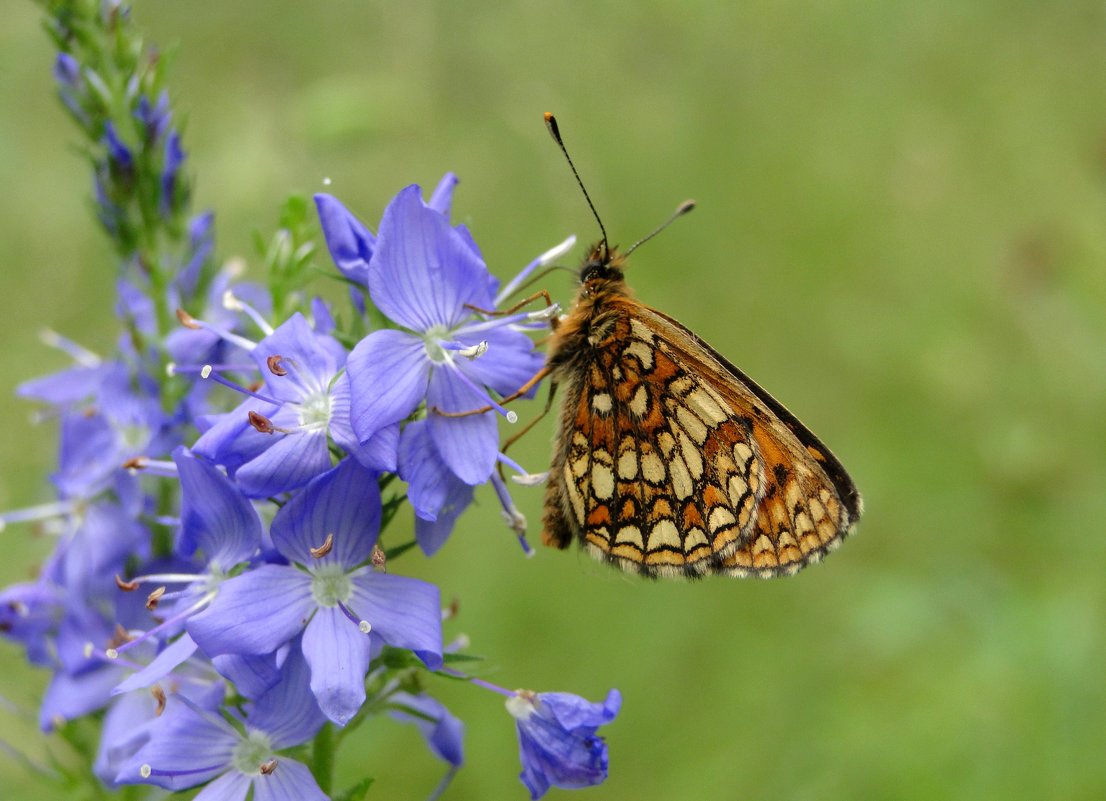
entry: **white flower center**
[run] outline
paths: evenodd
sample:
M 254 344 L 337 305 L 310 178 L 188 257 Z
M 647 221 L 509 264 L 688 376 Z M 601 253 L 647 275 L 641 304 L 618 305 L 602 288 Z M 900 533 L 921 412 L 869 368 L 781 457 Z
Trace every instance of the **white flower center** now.
M 450 331 L 445 325 L 437 324 L 429 328 L 423 335 L 424 346 L 427 354 L 432 363 L 437 364 L 443 364 L 450 360 L 448 353 L 441 345 L 442 341 L 449 338 Z
M 250 729 L 245 739 L 240 740 L 235 746 L 232 758 L 232 764 L 237 771 L 245 775 L 259 775 L 261 766 L 271 759 L 273 750 L 268 736 L 262 732 Z
M 341 602 L 347 602 L 352 594 L 352 584 L 342 565 L 332 564 L 325 564 L 317 567 L 313 572 L 312 591 L 314 599 L 319 606 L 326 607 L 335 607 Z

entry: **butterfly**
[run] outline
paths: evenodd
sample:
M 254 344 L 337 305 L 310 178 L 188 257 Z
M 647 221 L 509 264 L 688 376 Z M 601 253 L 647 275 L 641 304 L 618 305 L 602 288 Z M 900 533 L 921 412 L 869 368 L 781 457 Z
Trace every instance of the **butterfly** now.
M 558 321 L 549 340 L 545 372 L 563 395 L 543 511 L 543 543 L 562 549 L 578 540 L 590 554 L 625 570 L 653 577 L 716 574 L 769 577 L 790 575 L 836 548 L 854 529 L 862 512 L 862 498 L 842 465 L 813 433 L 771 396 L 704 341 L 674 319 L 636 300 L 625 280 L 626 255 L 609 246 L 600 220 L 603 239 L 590 250 L 581 268 L 577 293 L 570 311 Z M 551 114 L 545 120 L 583 188 Z M 691 208 L 685 204 L 668 222 Z

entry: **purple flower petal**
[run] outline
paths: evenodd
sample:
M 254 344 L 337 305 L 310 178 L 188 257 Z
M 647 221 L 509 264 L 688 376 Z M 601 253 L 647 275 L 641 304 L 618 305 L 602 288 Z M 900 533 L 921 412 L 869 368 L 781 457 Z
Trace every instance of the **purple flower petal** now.
M 257 655 L 223 654 L 212 657 L 212 662 L 216 670 L 230 681 L 240 695 L 252 699 L 258 698 L 277 684 L 281 677 L 281 673 L 273 654 Z
M 347 362 L 352 398 L 350 415 L 353 429 L 361 442 L 366 442 L 382 428 L 400 422 L 413 413 L 426 394 L 431 367 L 423 342 L 417 337 L 396 330 L 380 330 L 370 334 L 353 349 Z
M 459 178 L 452 172 L 447 172 L 435 187 L 430 199 L 425 205 L 444 216 L 448 220 L 449 218 L 454 191 L 459 182 Z
M 428 557 L 434 555 L 444 544 L 452 532 L 459 516 L 472 503 L 474 491 L 472 487 L 455 479 L 450 491 L 435 520 L 429 521 L 417 516 L 415 520 L 415 535 L 418 545 Z
M 312 738 L 326 721 L 309 689 L 310 671 L 299 643 L 295 643 L 288 653 L 281 667 L 280 681 L 258 699 L 249 714 L 249 726 L 266 732 L 274 749 L 278 750 L 298 745 Z
M 345 725 L 357 713 L 365 699 L 364 677 L 370 663 L 370 636 L 360 631 L 357 625 L 336 608 L 320 608 L 304 632 L 302 647 L 304 656 L 311 669 L 311 690 L 322 712 L 338 725 Z
M 367 286 L 368 272 L 368 264 L 375 247 L 376 239 L 360 221 L 339 201 L 329 194 L 319 193 L 314 198 L 326 244 L 339 271 L 347 278 L 363 286 Z
M 463 328 L 458 331 L 455 338 L 466 345 L 475 345 L 482 341 L 488 342 L 488 349 L 484 355 L 474 360 L 460 360 L 457 365 L 476 384 L 490 387 L 503 396 L 513 394 L 534 377 L 544 364 L 545 356 L 534 349 L 532 340 L 523 332 L 506 327 L 499 327 L 467 334 Z
M 441 612 L 439 591 L 435 585 L 417 579 L 363 569 L 353 576 L 354 589 L 353 596 L 355 613 L 371 623 L 374 632 L 390 645 L 411 650 L 434 671 L 442 665 Z
M 244 801 L 249 790 L 253 783 L 250 777 L 236 771 L 231 771 L 217 778 L 206 786 L 195 797 L 192 801 Z
M 197 645 L 186 632 L 175 641 L 166 647 L 144 668 L 133 673 L 115 687 L 112 691 L 113 695 L 151 686 L 166 676 L 195 653 Z
M 419 186 L 409 186 L 395 197 L 384 213 L 374 254 L 369 266 L 369 290 L 374 303 L 389 318 L 414 331 L 426 332 L 435 326 L 454 327 L 470 314 L 465 304 L 489 309 L 494 302 L 490 276 L 484 264 L 441 214 L 422 203 Z
M 424 694 L 416 696 L 405 692 L 397 692 L 391 698 L 391 704 L 401 708 L 391 710 L 390 715 L 397 720 L 413 723 L 418 728 L 433 752 L 441 759 L 457 767 L 463 765 L 463 741 L 464 725 L 459 719 L 452 715 L 442 703 L 430 696 Z M 404 708 L 413 710 L 417 715 L 405 712 Z
M 270 528 L 274 545 L 286 558 L 314 570 L 327 565 L 338 565 L 351 568 L 369 559 L 377 537 L 381 516 L 381 502 L 376 476 L 363 468 L 356 460 L 347 458 L 336 467 L 318 477 L 278 511 Z M 323 546 L 329 535 L 333 535 L 333 545 L 330 551 L 321 557 L 312 556 L 311 549 Z
M 277 432 L 270 435 L 260 434 L 271 438 L 272 443 L 270 447 L 242 466 L 235 473 L 235 479 L 246 496 L 253 498 L 264 498 L 300 487 L 330 468 L 331 464 L 325 431 L 321 430 L 287 434 Z
M 116 781 L 124 783 L 150 783 L 167 789 L 180 790 L 205 782 L 224 772 L 230 766 L 239 736 L 231 726 L 214 715 L 201 713 L 190 705 L 171 697 L 165 712 L 151 732 L 151 738 L 121 769 Z M 152 776 L 142 777 L 142 766 L 149 764 L 153 769 Z
M 218 570 L 225 571 L 253 555 L 261 544 L 261 524 L 257 512 L 225 475 L 211 465 L 194 457 L 181 445 L 172 452 L 177 467 L 182 489 L 180 537 L 177 544 L 178 552 L 184 556 L 190 556 L 198 549 L 202 550 L 207 561 Z
M 331 392 L 331 405 L 330 433 L 335 442 L 368 469 L 380 472 L 395 472 L 397 467 L 397 457 L 400 429 L 399 423 L 384 427 L 369 437 L 363 445 L 353 431 L 350 416 L 351 392 L 348 372 L 342 374 L 336 381 Z
M 449 417 L 431 412 L 428 416 L 431 434 L 443 461 L 456 476 L 466 483 L 474 485 L 487 481 L 496 463 L 499 446 L 498 429 L 495 412 L 488 412 L 460 417 Z M 486 405 L 488 399 L 463 382 L 453 371 L 458 368 L 442 367 L 434 371 L 427 394 L 427 405 L 448 412 L 470 411 Z
M 265 565 L 224 582 L 210 606 L 188 620 L 186 626 L 189 633 L 207 655 L 228 654 L 265 654 L 274 651 L 301 631 L 314 607 L 310 576 L 295 568 L 278 565 Z
M 294 760 L 278 757 L 276 769 L 271 774 L 257 776 L 253 782 L 254 792 L 253 801 L 329 801 L 329 797 L 320 790 L 308 767 Z M 195 801 L 201 801 L 198 796 Z

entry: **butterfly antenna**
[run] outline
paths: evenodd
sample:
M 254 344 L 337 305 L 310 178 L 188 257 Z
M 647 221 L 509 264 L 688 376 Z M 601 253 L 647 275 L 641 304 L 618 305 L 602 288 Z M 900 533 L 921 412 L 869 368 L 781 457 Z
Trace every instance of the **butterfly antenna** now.
M 599 226 L 602 236 L 604 263 L 609 259 L 609 249 L 607 235 L 605 228 L 578 172 L 567 150 L 562 138 L 555 118 L 551 112 L 545 112 L 544 117 L 547 128 L 564 155 L 591 210 Z
M 677 207 L 677 208 L 664 222 L 653 231 L 644 237 L 640 239 L 627 250 L 624 255 L 628 256 L 637 248 L 654 237 L 669 226 L 678 218 L 694 209 L 696 204 L 694 200 L 686 200 Z

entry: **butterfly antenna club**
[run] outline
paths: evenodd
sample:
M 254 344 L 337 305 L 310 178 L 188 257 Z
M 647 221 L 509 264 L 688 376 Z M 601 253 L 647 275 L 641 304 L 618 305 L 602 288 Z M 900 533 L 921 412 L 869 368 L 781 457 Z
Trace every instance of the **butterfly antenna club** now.
M 636 242 L 623 255 L 628 256 L 641 245 L 648 241 L 664 230 L 678 218 L 686 214 L 694 209 L 696 205 L 695 201 L 690 199 L 682 202 L 670 216 L 659 226 L 650 233 Z
M 546 125 L 551 135 L 563 153 L 589 206 L 599 226 L 602 237 L 604 263 L 609 259 L 609 248 L 607 234 L 601 219 L 569 154 L 561 136 L 558 125 L 554 116 L 551 112 L 545 112 L 544 117 Z

